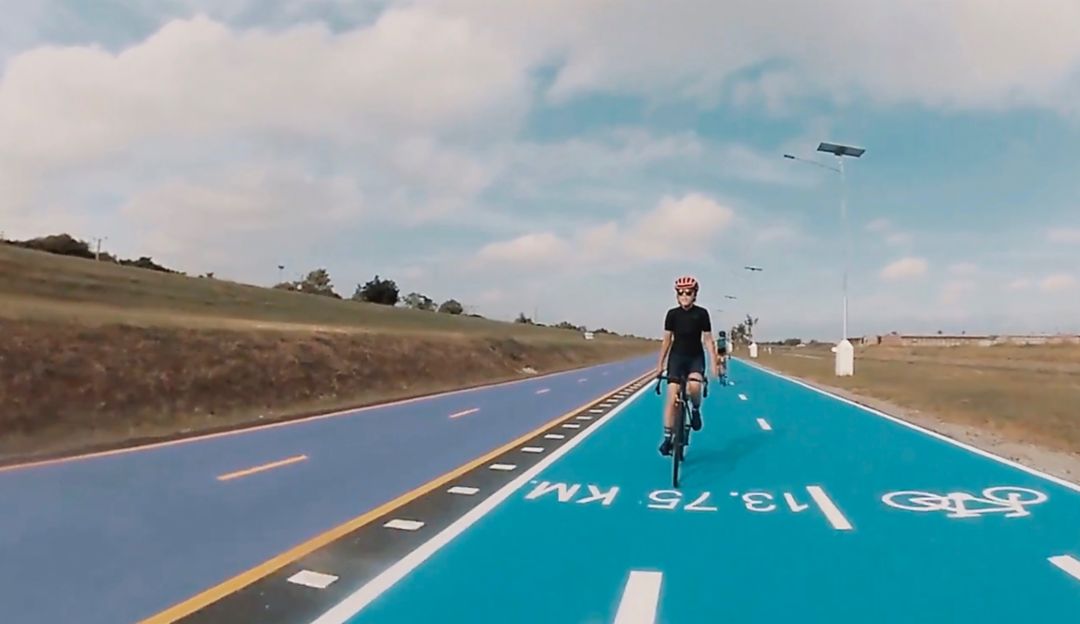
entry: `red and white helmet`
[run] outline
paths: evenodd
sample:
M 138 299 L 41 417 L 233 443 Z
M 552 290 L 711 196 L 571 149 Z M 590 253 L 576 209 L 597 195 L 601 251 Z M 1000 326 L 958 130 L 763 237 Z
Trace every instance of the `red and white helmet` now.
M 699 290 L 699 285 L 696 279 L 691 276 L 681 276 L 675 280 L 675 290 L 690 289 L 696 292 Z

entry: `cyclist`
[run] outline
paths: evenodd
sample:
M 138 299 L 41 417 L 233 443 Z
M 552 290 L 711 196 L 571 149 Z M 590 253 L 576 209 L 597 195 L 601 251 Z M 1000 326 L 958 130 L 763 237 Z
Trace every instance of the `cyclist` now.
M 720 330 L 718 333 L 718 337 L 716 342 L 717 350 L 720 356 L 719 360 L 720 362 L 719 373 L 721 382 L 722 381 L 726 380 L 728 358 L 729 358 L 727 342 L 727 334 L 726 330 Z
M 718 356 L 715 343 L 711 334 L 711 321 L 707 310 L 695 304 L 700 286 L 694 277 L 684 276 L 676 279 L 675 286 L 677 306 L 668 310 L 665 320 L 665 332 L 659 360 L 657 376 L 663 375 L 665 362 L 668 376 L 677 379 L 668 381 L 668 394 L 663 415 L 664 437 L 659 450 L 662 455 L 670 455 L 673 445 L 672 440 L 675 412 L 675 401 L 681 389 L 677 380 L 689 378 L 687 390 L 692 402 L 691 424 L 692 430 L 700 430 L 702 425 L 700 412 L 701 394 L 701 384 L 705 370 L 705 344 L 710 352 L 713 376 L 718 377 Z

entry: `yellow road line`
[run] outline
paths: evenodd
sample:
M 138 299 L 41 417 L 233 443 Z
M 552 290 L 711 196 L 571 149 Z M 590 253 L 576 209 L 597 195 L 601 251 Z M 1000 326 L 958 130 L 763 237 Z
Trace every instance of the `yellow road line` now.
M 305 455 L 298 455 L 282 460 L 261 465 L 246 469 L 233 472 L 218 476 L 216 480 L 225 481 L 249 475 L 279 467 L 307 460 L 309 458 Z
M 570 418 L 590 405 L 618 393 L 622 387 L 597 398 L 480 457 L 406 493 L 372 510 L 269 559 L 262 563 L 140 622 L 139 624 L 166 624 L 187 616 L 273 573 L 283 567 L 321 548 L 393 510 L 404 505 L 515 448 L 554 425 Z M 644 378 L 644 376 L 627 383 L 624 388 Z

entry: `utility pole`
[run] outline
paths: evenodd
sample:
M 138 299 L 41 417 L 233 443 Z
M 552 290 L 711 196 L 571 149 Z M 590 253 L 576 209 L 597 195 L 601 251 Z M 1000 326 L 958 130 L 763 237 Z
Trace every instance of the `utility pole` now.
M 100 259 L 101 244 L 103 240 L 107 240 L 109 237 L 98 237 L 95 238 L 96 242 L 95 261 L 99 261 Z

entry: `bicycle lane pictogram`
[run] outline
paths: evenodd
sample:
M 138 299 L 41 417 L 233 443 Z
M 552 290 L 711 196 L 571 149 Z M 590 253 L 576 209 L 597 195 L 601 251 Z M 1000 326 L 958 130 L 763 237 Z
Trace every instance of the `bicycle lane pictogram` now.
M 388 583 L 350 622 L 440 621 L 617 622 L 628 612 L 647 610 L 656 622 L 798 620 L 812 622 L 1000 621 L 1053 619 L 1080 610 L 1080 580 L 1067 573 L 1069 555 L 1080 561 L 1080 493 L 869 415 L 856 408 L 737 365 L 738 387 L 709 392 L 703 431 L 693 433 L 681 489 L 670 489 L 670 461 L 657 453 L 660 400 L 647 387 L 636 401 L 478 520 L 394 583 Z M 773 426 L 764 431 L 756 420 L 764 415 Z M 988 595 L 1009 597 L 1001 600 L 970 599 Z M 896 603 L 897 594 L 918 599 Z

